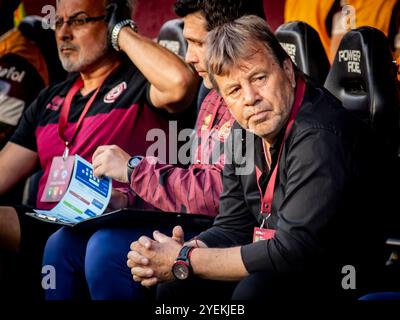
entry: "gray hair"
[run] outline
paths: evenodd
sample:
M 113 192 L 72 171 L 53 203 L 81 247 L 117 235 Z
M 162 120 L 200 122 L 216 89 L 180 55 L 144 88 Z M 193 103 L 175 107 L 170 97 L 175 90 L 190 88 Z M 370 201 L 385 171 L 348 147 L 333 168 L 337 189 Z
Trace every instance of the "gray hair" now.
M 212 84 L 217 91 L 219 89 L 215 80 L 215 75 L 223 76 L 229 74 L 229 69 L 233 66 L 240 60 L 247 58 L 256 52 L 256 48 L 255 43 L 263 43 L 268 51 L 273 57 L 278 64 L 282 67 L 284 61 L 290 58 L 268 26 L 265 20 L 253 15 L 246 15 L 232 22 L 226 23 L 216 28 L 209 33 L 207 39 L 206 67 Z

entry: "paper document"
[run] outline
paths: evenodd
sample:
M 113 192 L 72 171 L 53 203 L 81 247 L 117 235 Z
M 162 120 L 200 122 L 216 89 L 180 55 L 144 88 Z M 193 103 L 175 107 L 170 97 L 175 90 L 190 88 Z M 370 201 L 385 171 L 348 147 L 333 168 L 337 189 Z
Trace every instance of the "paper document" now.
M 93 176 L 93 168 L 91 163 L 76 154 L 75 159 L 73 172 L 71 180 L 67 190 L 58 204 L 51 211 L 41 210 L 34 210 L 39 218 L 45 218 L 51 221 L 56 221 L 74 224 L 101 215 L 107 207 L 110 200 L 112 187 L 111 179 L 107 177 L 100 179 Z

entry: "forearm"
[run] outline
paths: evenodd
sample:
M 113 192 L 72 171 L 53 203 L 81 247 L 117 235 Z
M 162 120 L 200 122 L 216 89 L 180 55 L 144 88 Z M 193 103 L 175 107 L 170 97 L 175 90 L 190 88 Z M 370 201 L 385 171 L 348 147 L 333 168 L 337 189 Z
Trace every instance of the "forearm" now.
M 186 63 L 172 52 L 149 39 L 135 32 L 129 28 L 123 28 L 120 33 L 118 40 L 120 47 L 148 80 L 154 88 L 156 92 L 152 95 L 156 98 L 153 102 L 156 107 L 164 107 L 157 102 L 173 105 L 176 102 L 185 107 L 189 105 L 192 101 L 196 92 L 197 82 L 197 78 L 194 73 Z M 169 112 L 176 112 L 181 110 L 166 107 Z
M 11 177 L 7 178 L 8 175 L 1 175 L 0 180 L 0 195 L 3 195 L 8 192 L 12 190 L 13 187 L 17 184 L 19 180 L 18 181 L 17 177 Z M 1 172 L 5 172 L 3 168 L 5 168 L 4 167 L 0 165 L 0 168 Z
M 184 206 L 186 213 L 197 213 L 215 217 L 219 211 L 219 197 L 222 190 L 222 178 L 221 176 L 222 166 L 216 165 L 210 165 L 200 169 L 192 167 L 186 169 L 160 163 L 144 158 L 134 171 L 131 177 L 131 189 L 144 200 L 163 211 L 172 211 L 181 212 Z
M 242 279 L 249 275 L 243 263 L 241 255 L 241 247 L 233 247 L 235 248 L 215 249 L 208 249 L 198 248 L 193 251 L 191 257 L 191 264 L 195 275 L 201 278 L 223 281 L 237 281 Z
M 27 177 L 34 172 L 38 162 L 38 158 L 36 153 L 30 150 L 9 141 L 0 153 L 0 172 L 2 173 L 0 176 L 0 194 L 3 194 L 9 191 L 19 182 L 23 179 Z

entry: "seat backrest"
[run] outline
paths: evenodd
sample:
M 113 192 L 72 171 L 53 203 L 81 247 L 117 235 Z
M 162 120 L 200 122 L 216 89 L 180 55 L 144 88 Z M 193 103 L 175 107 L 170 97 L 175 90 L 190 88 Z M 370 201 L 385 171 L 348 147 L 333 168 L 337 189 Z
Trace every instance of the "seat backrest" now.
M 157 40 L 159 44 L 167 48 L 171 51 L 180 56 L 184 58 L 186 54 L 187 48 L 187 42 L 183 35 L 183 19 L 179 18 L 171 20 L 164 23 L 160 30 L 160 32 Z
M 315 83 L 318 85 L 323 86 L 330 67 L 329 61 L 327 57 L 319 36 L 316 30 L 306 23 L 299 21 L 293 21 L 282 25 L 276 30 L 275 34 L 282 46 L 286 51 L 300 70 L 314 79 Z
M 361 27 L 345 34 L 340 44 L 330 71 L 326 80 L 325 87 L 343 103 L 344 107 L 351 111 L 370 126 L 376 132 L 379 142 L 396 151 L 399 141 L 399 120 L 400 100 L 396 77 L 396 69 L 393 60 L 388 39 L 381 31 L 371 27 Z
M 186 54 L 188 45 L 186 40 L 183 35 L 183 28 L 184 24 L 183 19 L 179 18 L 171 20 L 164 23 L 160 30 L 158 38 L 158 43 L 163 46 L 167 48 L 184 59 Z M 204 86 L 203 82 L 201 82 L 197 93 L 197 101 L 196 99 L 197 111 L 198 111 L 205 97 L 206 97 L 210 90 Z
M 49 28 L 43 28 L 42 23 L 43 18 L 38 16 L 26 16 L 21 22 L 18 27 L 19 31 L 27 38 L 32 41 L 37 45 L 45 60 L 48 68 L 49 76 L 49 80 L 50 84 L 55 82 L 62 81 L 66 78 L 66 72 L 63 68 L 59 59 L 56 41 L 54 31 Z
M 28 179 L 27 182 L 23 199 L 23 204 L 29 206 L 33 208 L 35 208 L 37 204 L 37 196 L 39 187 L 39 183 L 41 178 L 42 177 L 44 172 L 40 168 L 40 170 L 31 175 Z

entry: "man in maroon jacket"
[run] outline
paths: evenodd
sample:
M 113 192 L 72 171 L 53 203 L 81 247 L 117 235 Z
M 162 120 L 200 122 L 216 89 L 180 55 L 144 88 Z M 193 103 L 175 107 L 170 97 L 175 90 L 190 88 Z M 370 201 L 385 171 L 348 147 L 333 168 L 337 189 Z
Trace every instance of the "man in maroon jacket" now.
M 94 174 L 98 176 L 106 175 L 120 182 L 131 182 L 131 188 L 137 195 L 159 209 L 171 211 L 183 211 L 189 213 L 200 213 L 214 217 L 219 211 L 219 197 L 222 190 L 222 170 L 225 162 L 223 153 L 224 141 L 229 133 L 233 120 L 225 104 L 216 91 L 212 90 L 202 104 L 197 122 L 198 146 L 195 151 L 195 162 L 186 168 L 163 163 L 155 158 L 134 158 L 129 161 L 132 173 L 128 175 L 128 160 L 132 157 L 116 145 L 100 147 L 93 156 Z M 122 227 L 120 228 L 104 228 L 87 237 L 74 234 L 65 230 L 54 234 L 47 243 L 44 260 L 44 265 L 51 265 L 56 268 L 58 281 L 56 289 L 46 291 L 46 299 L 77 299 L 82 293 L 81 288 L 86 286 L 81 279 L 85 279 L 92 299 L 123 299 L 142 298 L 149 292 L 133 281 L 130 271 L 126 266 L 126 255 L 129 244 L 147 231 L 140 227 L 133 228 Z M 188 41 L 187 62 L 191 63 L 210 88 L 210 86 L 204 62 L 205 50 L 205 40 L 208 33 L 217 26 L 249 13 L 263 15 L 262 1 L 258 0 L 210 0 L 206 1 L 188 0 L 178 0 L 175 6 L 177 14 L 185 18 L 184 35 Z M 120 202 L 121 208 L 133 203 L 134 198 L 127 196 Z M 156 220 L 148 229 L 147 234 L 151 234 L 153 228 L 158 227 Z M 190 230 L 185 234 L 190 237 Z
M 220 92 L 236 120 L 232 133 L 239 127 L 255 136 L 252 150 L 247 147 L 246 154 L 254 153 L 254 165 L 248 174 L 237 174 L 238 162 L 226 163 L 223 172 L 223 190 L 220 201 L 221 211 L 210 228 L 191 241 L 184 243 L 182 227 L 174 227 L 172 239 L 157 231 L 153 232 L 153 239 L 143 236 L 131 245 L 127 263 L 135 280 L 148 287 L 162 282 L 158 289 L 158 299 L 170 301 L 199 301 L 205 298 L 220 301 L 226 299 L 276 301 L 317 301 L 321 298 L 326 301 L 353 299 L 374 287 L 380 275 L 383 239 L 381 222 L 373 219 L 375 213 L 380 211 L 383 202 L 380 193 L 383 184 L 381 172 L 372 172 L 370 168 L 381 163 L 380 155 L 371 155 L 370 148 L 376 137 L 367 125 L 355 117 L 328 91 L 317 87 L 298 70 L 263 20 L 254 16 L 245 16 L 216 28 L 207 37 L 207 63 L 213 85 Z M 227 159 L 241 146 L 239 141 L 225 150 Z M 357 280 L 348 291 L 348 268 Z
M 202 103 L 196 123 L 196 147 L 192 149 L 192 156 L 193 162 L 185 169 L 172 164 L 165 164 L 161 160 L 141 155 L 132 157 L 117 146 L 102 146 L 95 153 L 93 157 L 94 173 L 99 176 L 108 176 L 120 182 L 130 182 L 131 187 L 135 194 L 153 206 L 161 210 L 190 213 L 197 213 L 215 217 L 219 211 L 219 197 L 222 190 L 222 171 L 224 164 L 224 142 L 234 121 L 223 100 L 215 90 L 211 90 Z M 177 15 L 184 18 L 184 36 L 188 42 L 188 50 L 186 56 L 186 61 L 191 64 L 202 78 L 206 87 L 212 88 L 204 63 L 205 49 L 205 39 L 209 31 L 221 24 L 247 14 L 255 14 L 264 18 L 263 1 L 240 1 L 236 0 L 228 1 L 209 1 L 177 0 L 175 4 L 175 11 Z M 126 206 L 134 204 L 127 199 Z

